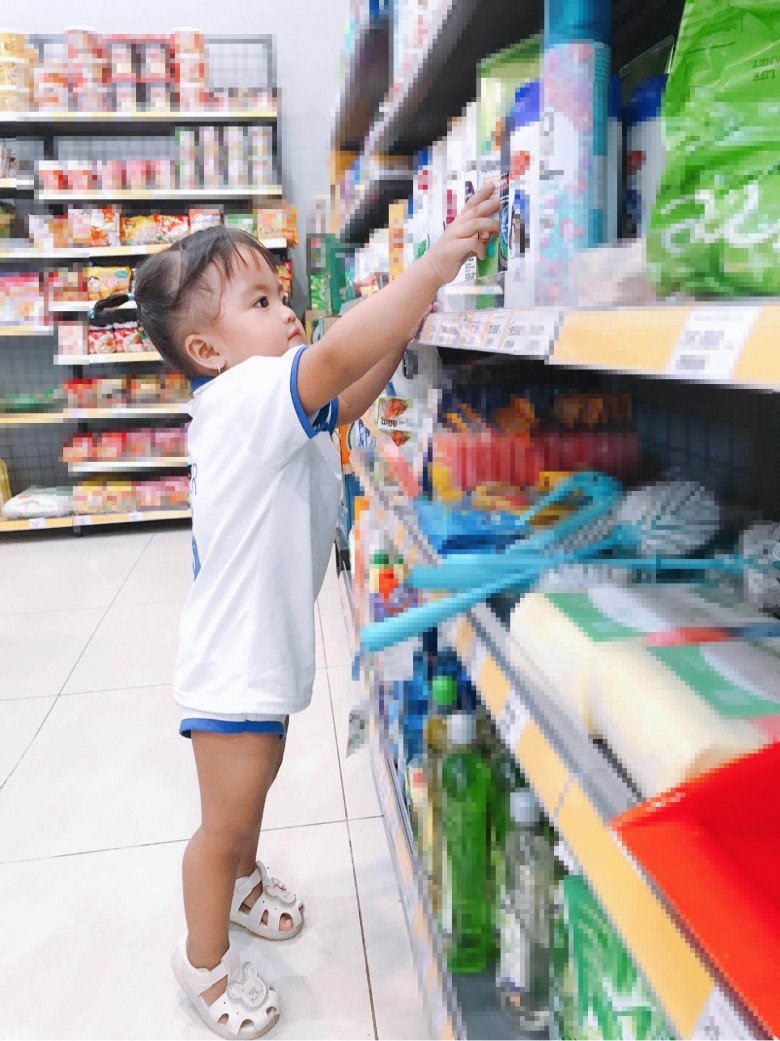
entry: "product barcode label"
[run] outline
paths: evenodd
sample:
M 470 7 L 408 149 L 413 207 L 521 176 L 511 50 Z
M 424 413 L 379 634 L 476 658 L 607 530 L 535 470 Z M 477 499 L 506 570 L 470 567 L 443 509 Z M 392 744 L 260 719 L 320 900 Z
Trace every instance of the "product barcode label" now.
M 129 514 L 129 522 L 139 522 L 143 520 L 143 513 L 139 511 L 135 511 Z
M 507 353 L 536 358 L 547 358 L 553 347 L 561 318 L 561 312 L 552 310 L 532 310 L 530 311 L 513 311 L 504 343 L 503 350 Z
M 93 521 L 92 517 L 88 515 L 84 515 L 82 516 L 77 516 L 74 522 L 75 526 L 85 526 L 92 525 Z
M 714 986 L 691 1035 L 695 1039 L 707 1039 L 707 1041 L 741 1041 L 755 1037 L 754 1032 L 744 1018 L 735 1008 L 730 1000 L 719 986 Z
M 39 518 L 33 518 L 29 520 L 29 528 L 34 529 L 41 529 L 45 528 L 46 524 L 46 519 L 41 517 Z
M 482 348 L 489 351 L 497 351 L 501 349 L 503 344 L 509 319 L 509 313 L 495 311 L 497 312 L 491 312 L 483 329 L 482 340 Z
M 732 375 L 751 330 L 761 310 L 759 305 L 725 305 L 717 308 L 700 307 L 693 310 L 686 322 L 666 370 L 666 375 L 684 377 L 695 377 L 702 380 L 727 381 Z

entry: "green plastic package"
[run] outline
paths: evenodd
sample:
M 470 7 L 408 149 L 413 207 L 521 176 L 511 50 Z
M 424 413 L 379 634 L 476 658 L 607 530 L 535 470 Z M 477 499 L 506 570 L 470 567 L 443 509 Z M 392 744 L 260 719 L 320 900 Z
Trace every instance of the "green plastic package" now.
M 662 108 L 668 161 L 654 209 L 648 240 L 648 257 L 652 274 L 662 294 L 678 291 L 733 296 L 780 293 L 780 21 L 780 0 L 686 0 L 680 35 Z
M 562 1036 L 609 1041 L 658 1041 L 674 1037 L 659 1006 L 629 954 L 584 880 L 573 874 L 562 882 L 565 927 L 568 937 L 570 962 L 573 978 L 574 1009 L 557 1017 L 558 1031 Z M 556 938 L 555 948 L 561 941 Z

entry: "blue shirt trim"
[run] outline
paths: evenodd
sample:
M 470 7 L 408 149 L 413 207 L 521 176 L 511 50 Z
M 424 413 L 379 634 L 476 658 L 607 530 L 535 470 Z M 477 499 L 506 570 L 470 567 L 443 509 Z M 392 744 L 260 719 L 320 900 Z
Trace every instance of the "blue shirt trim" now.
M 247 732 L 277 734 L 282 740 L 285 736 L 284 724 L 279 721 L 259 721 L 241 720 L 231 721 L 202 718 L 187 718 L 180 721 L 179 733 L 183 736 L 191 739 L 192 730 L 220 733 L 233 734 Z
M 308 345 L 304 344 L 297 350 L 292 366 L 290 380 L 290 391 L 297 416 L 305 432 L 310 439 L 324 431 L 331 433 L 335 430 L 338 416 L 338 398 L 336 397 L 327 405 L 323 406 L 316 415 L 312 422 L 306 413 L 300 400 L 298 389 L 298 368 L 302 354 Z
M 191 380 L 191 389 L 193 393 L 213 380 L 216 377 L 203 376 Z

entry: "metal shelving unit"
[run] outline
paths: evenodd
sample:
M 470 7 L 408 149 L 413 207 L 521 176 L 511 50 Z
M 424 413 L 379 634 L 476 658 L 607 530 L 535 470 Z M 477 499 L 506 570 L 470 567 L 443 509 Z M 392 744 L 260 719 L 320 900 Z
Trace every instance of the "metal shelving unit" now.
M 408 195 L 412 187 L 412 174 L 389 172 L 379 175 L 358 189 L 358 197 L 344 219 L 340 234 L 341 239 L 346 242 L 360 243 L 366 240 L 371 231 L 387 219 L 387 209 L 390 202 Z
M 609 822 L 639 802 L 639 797 L 608 756 L 560 712 L 545 691 L 546 679 L 526 660 L 511 645 L 508 631 L 487 605 L 482 605 L 442 627 L 443 638 L 453 647 L 469 673 L 504 742 L 524 772 L 554 824 L 681 1037 L 763 1038 L 767 1036 L 750 1011 L 736 1000 L 704 950 L 697 948 L 661 893 L 621 845 Z M 364 459 L 352 460 L 363 488 L 383 518 L 386 530 L 410 567 L 419 562 L 434 566 L 439 560 L 418 527 L 413 511 L 400 494 L 378 488 Z
M 387 11 L 369 18 L 358 31 L 347 75 L 339 100 L 333 130 L 333 144 L 336 149 L 359 151 L 378 106 L 385 96 L 389 85 L 391 44 L 391 17 Z

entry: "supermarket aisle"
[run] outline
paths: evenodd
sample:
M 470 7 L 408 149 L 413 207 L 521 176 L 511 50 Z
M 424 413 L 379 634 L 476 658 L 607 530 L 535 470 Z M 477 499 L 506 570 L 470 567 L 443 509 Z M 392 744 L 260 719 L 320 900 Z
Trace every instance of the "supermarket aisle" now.
M 169 692 L 179 610 L 190 581 L 189 531 L 92 536 L 5 544 L 0 551 L 0 927 L 0 1035 L 4 1038 L 212 1038 L 178 993 L 169 968 L 169 956 L 183 926 L 179 886 L 181 853 L 198 817 L 191 749 L 176 733 L 176 714 Z M 282 995 L 284 1016 L 273 1038 L 421 1038 L 427 1033 L 400 902 L 365 751 L 345 760 L 347 713 L 354 696 L 335 572 L 331 568 L 319 602 L 317 682 L 312 707 L 292 724 L 284 767 L 269 800 L 261 854 L 306 900 L 307 929 L 290 943 L 264 943 L 236 933 L 241 949 L 250 949 Z

